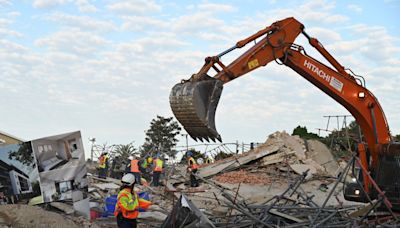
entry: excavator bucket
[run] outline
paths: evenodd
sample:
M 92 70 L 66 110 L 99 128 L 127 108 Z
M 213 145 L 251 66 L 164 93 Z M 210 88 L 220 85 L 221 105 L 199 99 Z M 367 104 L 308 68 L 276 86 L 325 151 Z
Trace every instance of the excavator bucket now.
M 173 112 L 178 121 L 181 123 L 187 132 L 194 140 L 200 139 L 202 142 L 204 138 L 208 143 L 210 138 L 212 141 L 218 140 L 222 142 L 221 138 L 216 129 L 215 124 L 215 113 L 223 88 L 223 82 L 219 80 L 209 77 L 208 79 L 199 81 L 189 81 L 176 84 L 172 89 L 170 96 L 170 105 Z

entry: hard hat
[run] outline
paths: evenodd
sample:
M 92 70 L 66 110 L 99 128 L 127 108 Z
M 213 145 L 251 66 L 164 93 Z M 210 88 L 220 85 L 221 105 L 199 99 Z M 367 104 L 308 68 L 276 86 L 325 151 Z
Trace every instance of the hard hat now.
M 129 186 L 134 184 L 135 182 L 135 176 L 131 173 L 127 173 L 129 174 L 126 174 L 122 177 L 121 182 L 124 184 L 129 185 Z
M 151 158 L 150 156 L 148 159 L 148 162 L 152 162 L 153 160 L 152 156 Z
M 186 152 L 186 154 L 189 158 L 190 157 L 193 155 L 193 152 L 189 150 L 189 151 Z
M 129 160 L 133 160 L 135 158 L 133 156 L 129 156 L 128 158 Z

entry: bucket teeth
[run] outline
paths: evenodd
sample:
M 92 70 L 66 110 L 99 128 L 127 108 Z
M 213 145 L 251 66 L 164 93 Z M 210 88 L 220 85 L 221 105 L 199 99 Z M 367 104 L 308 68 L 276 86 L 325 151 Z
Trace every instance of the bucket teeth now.
M 221 142 L 221 137 L 217 131 L 215 125 L 215 113 L 223 88 L 223 82 L 219 80 L 209 77 L 209 79 L 200 81 L 179 83 L 173 87 L 170 96 L 170 106 L 176 118 L 182 125 L 189 135 L 196 141 L 198 140 L 203 141 L 204 138 L 208 143 L 210 139 L 213 141 L 217 140 Z

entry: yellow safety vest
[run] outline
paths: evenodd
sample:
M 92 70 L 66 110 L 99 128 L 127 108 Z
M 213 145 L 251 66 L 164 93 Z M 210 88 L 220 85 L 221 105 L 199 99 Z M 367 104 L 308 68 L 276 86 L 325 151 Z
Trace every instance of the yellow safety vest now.
M 157 158 L 157 159 L 154 160 L 154 166 L 155 164 L 154 171 L 160 171 L 161 173 L 163 166 L 163 162 L 162 160 Z

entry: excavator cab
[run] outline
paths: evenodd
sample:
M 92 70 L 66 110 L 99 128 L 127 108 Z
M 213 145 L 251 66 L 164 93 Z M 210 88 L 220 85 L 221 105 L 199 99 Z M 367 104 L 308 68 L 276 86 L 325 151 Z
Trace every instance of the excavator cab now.
M 193 139 L 197 141 L 197 139 L 203 141 L 204 138 L 208 143 L 210 139 L 215 142 L 215 140 L 222 142 L 221 137 L 217 131 L 215 125 L 215 113 L 223 88 L 223 82 L 207 75 L 203 75 L 201 80 L 189 80 L 176 84 L 172 89 L 170 96 L 170 105 L 173 112 L 178 121 L 182 124 L 184 128 Z

